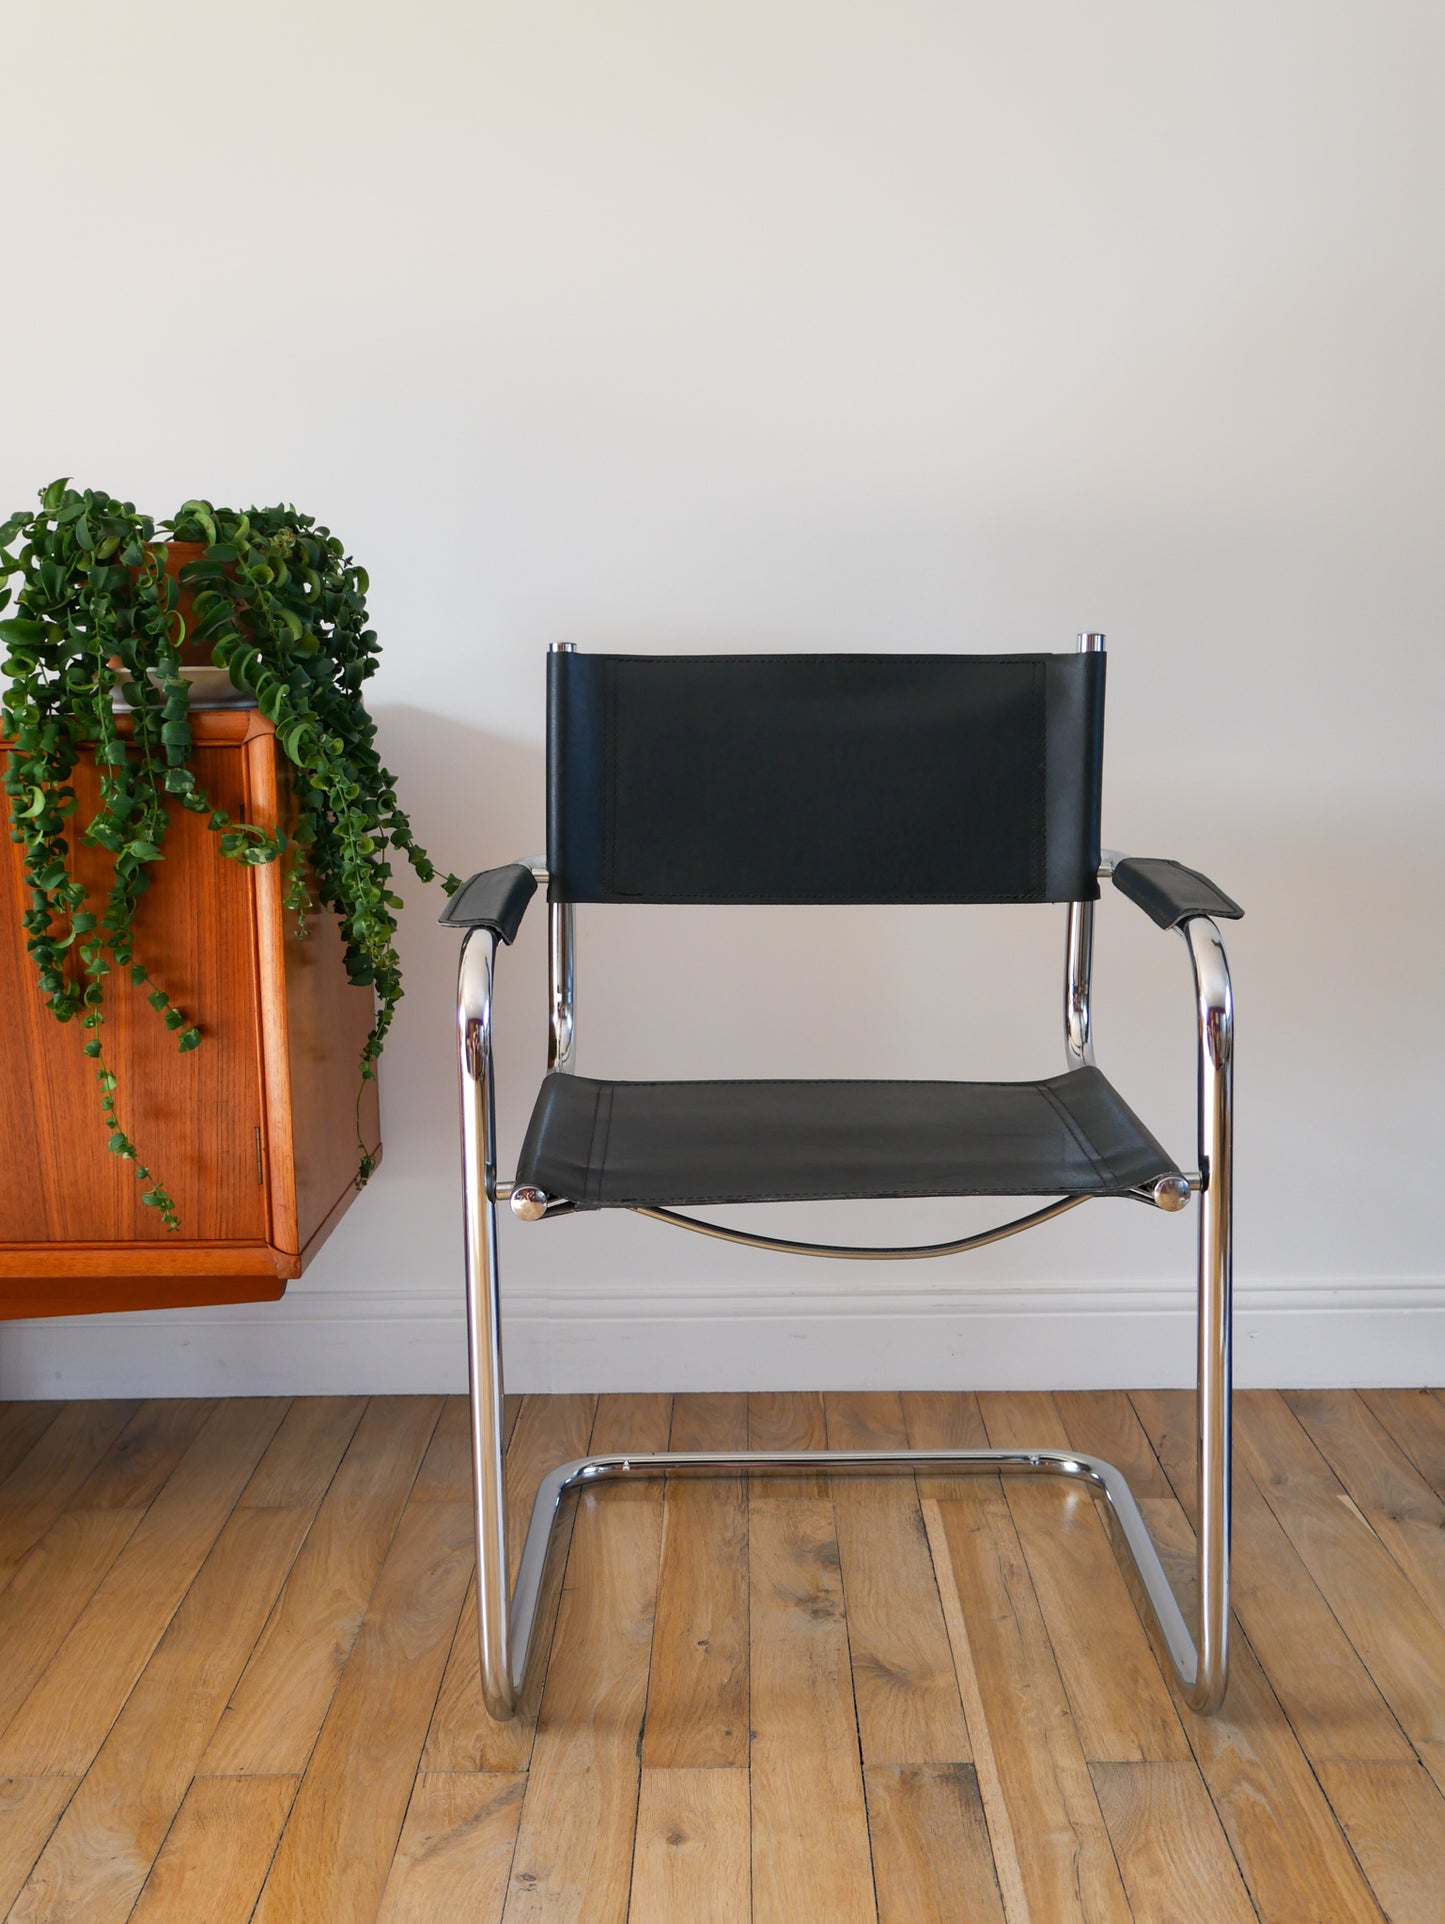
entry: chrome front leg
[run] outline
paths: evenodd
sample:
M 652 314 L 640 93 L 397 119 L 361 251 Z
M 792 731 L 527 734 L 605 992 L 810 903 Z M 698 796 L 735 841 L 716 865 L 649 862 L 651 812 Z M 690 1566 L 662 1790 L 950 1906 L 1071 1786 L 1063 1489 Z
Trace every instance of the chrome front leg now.
M 1229 971 L 1219 930 L 1210 919 L 1199 916 L 1182 927 L 1193 965 L 1199 1024 L 1199 1152 L 1202 1181 L 1198 1234 L 1197 1541 L 1198 1587 L 1197 1671 L 1185 1694 L 1192 1708 L 1205 1713 L 1219 1708 L 1228 1680 L 1231 1514 L 1233 1005 Z
M 477 1598 L 481 1688 L 487 1710 L 494 1719 L 505 1720 L 514 1715 L 516 1700 L 511 1675 L 504 1473 L 503 1392 L 496 1216 L 495 1110 L 491 1042 L 491 1009 L 496 939 L 489 931 L 475 928 L 464 939 L 459 968 L 458 1033 L 464 1198 L 464 1224 L 471 1437 L 477 1564 Z

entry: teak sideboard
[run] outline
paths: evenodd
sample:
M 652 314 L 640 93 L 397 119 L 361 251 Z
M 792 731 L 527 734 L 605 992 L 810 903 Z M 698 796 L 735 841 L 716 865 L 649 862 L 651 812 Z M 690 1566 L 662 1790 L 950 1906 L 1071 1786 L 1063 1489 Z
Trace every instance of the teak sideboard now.
M 94 1062 L 82 1054 L 79 1024 L 58 1024 L 43 1002 L 20 918 L 29 904 L 19 846 L 4 838 L 0 877 L 0 1319 L 278 1298 L 303 1269 L 355 1196 L 359 1131 L 373 1158 L 381 1154 L 377 1084 L 359 1082 L 359 1052 L 373 1018 L 373 991 L 348 983 L 336 917 L 317 910 L 303 938 L 283 909 L 284 864 L 245 868 L 223 857 L 205 817 L 174 807 L 155 879 L 137 908 L 135 953 L 152 980 L 137 988 L 120 969 L 107 978 L 105 1056 L 118 1078 L 117 1112 L 146 1165 L 167 1185 L 179 1208 L 180 1232 L 167 1233 L 156 1210 L 142 1204 L 133 1165 L 109 1153 Z M 285 822 L 289 797 L 272 725 L 252 708 L 193 712 L 194 772 L 216 807 L 260 827 Z M 104 855 L 79 846 L 79 829 L 96 807 L 96 773 L 88 758 L 77 769 L 72 857 L 96 904 L 104 899 Z M 201 1030 L 201 1046 L 184 1055 L 145 997 L 158 984 Z

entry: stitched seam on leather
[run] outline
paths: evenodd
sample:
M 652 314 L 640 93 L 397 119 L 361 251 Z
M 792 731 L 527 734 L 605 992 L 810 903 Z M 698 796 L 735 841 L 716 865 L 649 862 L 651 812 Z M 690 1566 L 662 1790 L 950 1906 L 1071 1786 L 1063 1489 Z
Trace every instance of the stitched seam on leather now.
M 1106 1159 L 1099 1157 L 1075 1120 L 1054 1090 L 1042 1083 L 1033 1084 L 1055 1110 L 1065 1127 L 1096 1172 L 1110 1182 L 1117 1185 L 1121 1180 Z
M 719 1087 L 791 1088 L 862 1088 L 1036 1089 L 1048 1093 L 1048 1085 L 1044 1083 L 1006 1080 L 961 1082 L 896 1078 L 711 1078 L 707 1079 L 687 1079 L 615 1080 L 598 1084 L 599 1088 L 653 1089 L 660 1088 L 699 1089 Z
M 603 1088 L 605 1103 L 600 1099 L 594 1118 L 593 1144 L 589 1156 L 591 1167 L 591 1186 L 595 1188 L 596 1199 L 600 1201 L 603 1194 L 607 1155 L 615 1106 L 615 1087 L 607 1083 Z M 600 1122 L 601 1128 L 600 1145 L 597 1139 L 597 1129 Z
M 586 1159 L 582 1172 L 582 1193 L 589 1200 L 598 1200 L 593 1194 L 594 1187 L 595 1153 L 599 1113 L 603 1094 L 607 1085 L 599 1084 L 594 1088 L 591 1125 L 589 1132 Z
M 1036 662 L 1031 669 L 1031 692 L 1036 750 L 1035 765 L 1038 772 L 1038 785 L 1033 804 L 1031 828 L 1031 871 L 1034 895 L 1043 894 L 1047 879 L 1044 840 L 1046 832 L 1048 784 L 1046 715 L 1047 701 L 1043 666 Z
M 950 662 L 1023 663 L 1035 664 L 1052 660 L 1071 662 L 1078 660 L 1076 653 L 1021 652 L 998 654 L 881 654 L 816 651 L 809 653 L 778 654 L 774 653 L 642 656 L 628 655 L 601 655 L 596 658 L 606 662 L 634 662 L 682 669 L 701 663 L 839 662 L 843 663 Z
M 802 896 L 790 893 L 775 895 L 756 893 L 740 896 L 670 890 L 666 895 L 653 897 L 641 891 L 623 892 L 609 886 L 599 900 L 626 904 L 663 906 L 695 903 L 716 906 L 876 906 L 899 905 L 934 906 L 993 906 L 1014 905 L 1047 906 L 1075 899 L 1069 896 L 1049 897 L 1036 890 L 975 896 L 965 895 L 872 894 L 865 897 L 853 894 Z M 565 898 L 577 900 L 593 899 L 578 896 Z
M 604 886 L 608 893 L 617 894 L 615 870 L 617 790 L 617 711 L 616 666 L 612 660 L 604 660 L 603 667 L 604 794 L 603 799 L 603 874 Z

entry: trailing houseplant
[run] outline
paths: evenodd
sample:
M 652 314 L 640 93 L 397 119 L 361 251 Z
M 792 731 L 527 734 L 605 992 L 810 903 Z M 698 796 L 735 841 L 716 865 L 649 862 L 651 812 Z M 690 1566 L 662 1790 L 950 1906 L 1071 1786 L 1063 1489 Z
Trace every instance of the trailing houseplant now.
M 303 933 L 314 899 L 339 917 L 349 980 L 375 989 L 376 1018 L 360 1054 L 358 1096 L 371 1078 L 402 991 L 389 853 L 399 852 L 426 882 L 437 874 L 397 801 L 395 778 L 381 764 L 361 690 L 378 663 L 377 639 L 366 618 L 367 577 L 326 527 L 288 507 L 234 511 L 191 500 L 159 528 L 195 557 L 176 569 L 152 518 L 99 490 L 75 490 L 62 478 L 43 490 L 39 506 L 0 522 L 0 666 L 8 680 L 0 708 L 12 840 L 21 844 L 29 902 L 23 921 L 42 996 L 57 1020 L 77 1023 L 95 1069 L 110 1151 L 130 1162 L 168 1230 L 178 1228 L 177 1208 L 160 1175 L 147 1167 L 120 1116 L 115 1076 L 105 1057 L 104 1024 L 110 986 L 116 979 L 144 994 L 183 1052 L 201 1044 L 202 1028 L 151 976 L 135 945 L 136 908 L 163 860 L 169 807 L 205 815 L 224 857 L 245 865 L 287 862 L 285 901 Z M 292 770 L 296 810 L 289 835 L 240 822 L 212 805 L 191 769 L 190 666 L 224 667 L 235 689 L 256 700 Z M 74 873 L 74 836 L 110 857 L 104 901 L 92 901 Z M 84 750 L 94 751 L 100 802 L 91 820 L 79 823 L 72 775 Z M 358 1185 L 373 1167 L 358 1130 Z M 129 723 L 117 725 L 116 696 L 130 709 Z

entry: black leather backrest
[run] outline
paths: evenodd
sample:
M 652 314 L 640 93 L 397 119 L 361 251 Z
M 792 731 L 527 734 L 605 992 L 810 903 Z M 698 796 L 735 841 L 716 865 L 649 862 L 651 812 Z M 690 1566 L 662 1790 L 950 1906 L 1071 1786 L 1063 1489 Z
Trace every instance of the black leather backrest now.
M 660 902 L 1016 902 L 1091 899 L 1097 895 L 1105 662 L 1103 654 L 1031 655 L 612 656 L 555 651 L 549 654 L 548 855 L 553 900 Z

